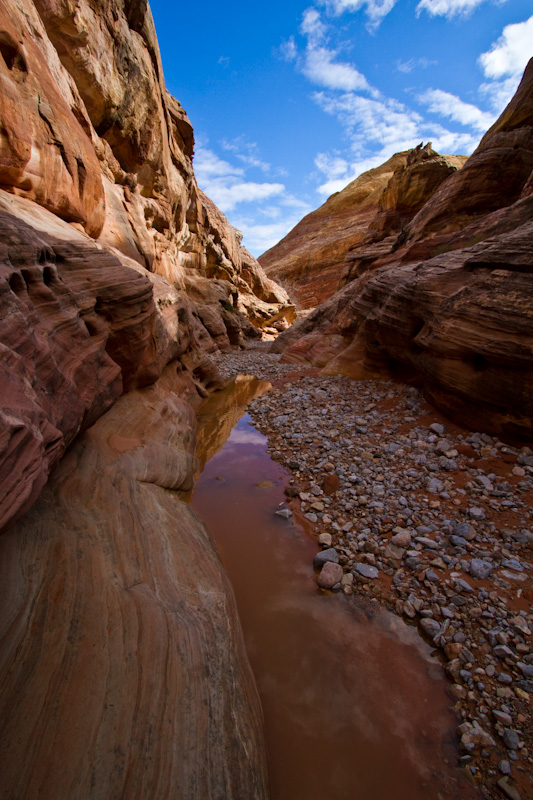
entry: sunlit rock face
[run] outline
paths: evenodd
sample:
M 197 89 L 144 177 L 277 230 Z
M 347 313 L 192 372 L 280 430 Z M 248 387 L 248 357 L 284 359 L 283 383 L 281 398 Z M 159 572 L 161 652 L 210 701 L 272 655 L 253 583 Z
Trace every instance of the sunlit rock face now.
M 463 165 L 466 160 L 465 156 L 442 156 L 432 150 L 430 145 L 415 150 L 397 153 L 381 166 L 364 173 L 339 192 L 331 196 L 320 208 L 306 216 L 284 239 L 259 258 L 269 275 L 289 287 L 291 294 L 302 308 L 315 307 L 329 297 L 350 278 L 351 265 L 349 261 L 352 251 L 362 251 L 366 260 L 376 257 L 376 243 L 386 241 L 377 250 L 378 255 L 390 243 L 389 236 L 396 238 L 402 228 L 426 202 L 443 180 Z
M 0 506 L 2 597 L 0 620 L 0 733 L 3 762 L 0 797 L 80 798 L 267 798 L 268 792 L 260 706 L 244 650 L 232 593 L 206 529 L 180 497 L 191 488 L 196 465 L 192 411 L 185 399 L 221 385 L 207 353 L 242 345 L 262 327 L 295 315 L 286 293 L 271 281 L 241 244 L 241 236 L 197 187 L 193 169 L 193 132 L 183 108 L 166 92 L 151 14 L 144 0 L 0 0 Z
M 349 249 L 362 241 L 378 209 L 380 199 L 395 170 L 405 163 L 407 156 L 406 152 L 395 154 L 384 164 L 363 174 L 339 192 L 331 196 L 322 206 L 305 217 L 278 243 L 258 259 L 268 275 L 282 282 L 287 287 L 300 308 L 313 308 L 328 298 L 336 291 L 344 266 L 344 260 Z
M 267 278 L 259 264 L 241 245 L 241 235 L 197 187 L 192 162 L 194 141 L 192 127 L 181 105 L 166 92 L 152 18 L 146 2 L 73 2 L 69 0 L 1 1 L 0 8 L 0 261 L 3 316 L 1 321 L 2 369 L 5 386 L 0 443 L 1 527 L 32 504 L 50 471 L 75 435 L 97 419 L 123 392 L 155 380 L 167 362 L 178 357 L 192 370 L 208 351 L 245 345 L 247 337 L 257 337 L 261 327 L 292 321 L 295 311 L 283 289 Z
M 377 215 L 373 227 L 376 237 L 366 250 L 354 247 L 346 259 L 345 286 L 308 317 L 280 336 L 274 347 L 287 359 L 321 366 L 326 374 L 344 374 L 359 377 L 393 374 L 422 383 L 429 398 L 449 416 L 472 427 L 514 437 L 533 437 L 533 222 L 533 62 L 529 63 L 514 98 L 462 169 L 448 176 L 410 221 L 402 220 L 399 235 L 380 238 L 395 215 L 393 208 Z M 391 187 L 402 185 L 402 167 L 391 181 Z

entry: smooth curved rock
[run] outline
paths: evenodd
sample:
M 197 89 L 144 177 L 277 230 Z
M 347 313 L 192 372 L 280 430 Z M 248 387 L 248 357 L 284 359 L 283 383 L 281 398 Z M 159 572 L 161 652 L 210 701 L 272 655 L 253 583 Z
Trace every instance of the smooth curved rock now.
M 0 568 L 3 601 L 0 616 L 0 742 L 3 758 L 0 798 L 39 797 L 43 800 L 105 798 L 143 799 L 268 798 L 268 786 L 260 704 L 244 648 L 232 591 L 207 531 L 194 511 L 152 475 L 133 474 L 138 454 L 154 454 L 162 448 L 183 453 L 189 460 L 179 485 L 190 486 L 194 461 L 194 414 L 181 397 L 188 386 L 171 365 L 155 385 L 126 394 L 71 447 L 31 512 L 0 539 Z

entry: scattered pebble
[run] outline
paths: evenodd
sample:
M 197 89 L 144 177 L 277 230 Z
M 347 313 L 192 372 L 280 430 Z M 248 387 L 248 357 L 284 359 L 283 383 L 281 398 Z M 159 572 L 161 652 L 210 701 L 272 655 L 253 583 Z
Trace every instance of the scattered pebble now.
M 532 774 L 533 744 L 530 701 L 533 690 L 533 592 L 533 453 L 530 448 L 510 445 L 484 433 L 464 431 L 451 423 L 443 424 L 417 388 L 388 382 L 358 382 L 339 377 L 310 377 L 300 365 L 278 363 L 280 357 L 258 348 L 213 357 L 224 376 L 248 373 L 273 383 L 275 388 L 248 406 L 255 426 L 268 437 L 271 457 L 281 462 L 293 477 L 286 493 L 323 549 L 315 558 L 319 586 L 376 600 L 414 625 L 438 649 L 451 682 L 450 691 L 464 729 L 458 735 L 472 773 L 488 798 L 520 798 L 518 776 Z M 514 781 L 508 782 L 512 762 Z M 525 784 L 533 797 L 532 783 Z

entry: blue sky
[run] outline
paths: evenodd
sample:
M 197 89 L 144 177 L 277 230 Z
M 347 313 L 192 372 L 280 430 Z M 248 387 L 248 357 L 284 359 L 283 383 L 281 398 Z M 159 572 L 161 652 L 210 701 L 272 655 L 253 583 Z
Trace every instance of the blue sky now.
M 441 153 L 470 154 L 513 94 L 529 58 L 533 56 L 533 9 L 531 0 L 316 0 L 312 4 L 295 0 L 271 0 L 267 3 L 205 1 L 199 4 L 151 1 L 167 87 L 184 106 L 194 126 L 196 142 L 194 165 L 199 185 L 244 234 L 243 243 L 256 257 L 282 238 L 301 218 L 364 171 L 384 162 L 391 154 L 430 140 Z

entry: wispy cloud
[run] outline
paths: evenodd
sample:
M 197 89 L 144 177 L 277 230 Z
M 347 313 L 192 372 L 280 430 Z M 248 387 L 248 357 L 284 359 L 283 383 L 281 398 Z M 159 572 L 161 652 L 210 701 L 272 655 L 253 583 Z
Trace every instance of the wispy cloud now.
M 257 201 L 283 194 L 285 190 L 284 184 L 278 183 L 261 183 L 243 180 L 245 173 L 243 169 L 235 166 L 217 156 L 212 150 L 197 144 L 195 160 L 195 172 L 199 185 L 225 214 L 230 212 L 240 203 Z
M 449 18 L 460 16 L 466 17 L 487 0 L 421 0 L 418 4 L 416 9 L 417 17 L 423 10 L 432 16 L 445 16 Z M 506 2 L 506 0 L 497 0 L 501 3 Z
M 243 232 L 243 244 L 256 256 L 273 246 L 280 239 L 311 209 L 311 204 L 287 191 L 285 183 L 257 182 L 247 178 L 247 171 L 258 168 L 264 171 L 271 170 L 275 175 L 280 171 L 261 160 L 258 145 L 241 136 L 232 141 L 225 141 L 221 144 L 229 159 L 220 158 L 206 141 L 197 143 L 194 166 L 198 184 L 223 212 L 231 215 L 231 223 Z M 233 159 L 239 159 L 240 165 L 231 164 Z
M 345 12 L 356 12 L 363 9 L 368 19 L 367 27 L 371 30 L 375 30 L 380 24 L 384 17 L 388 15 L 395 5 L 398 0 L 321 0 L 320 4 L 326 7 L 329 12 L 337 16 L 341 15 Z
M 300 28 L 300 32 L 307 40 L 304 52 L 300 55 L 293 38 L 283 44 L 281 48 L 282 55 L 286 60 L 295 61 L 298 69 L 303 74 L 315 85 L 334 90 L 349 91 L 364 91 L 374 94 L 375 90 L 371 87 L 366 78 L 353 64 L 343 61 L 338 61 L 339 50 L 328 47 L 328 26 L 324 23 L 318 10 L 314 7 L 310 7 L 304 12 Z
M 260 158 L 257 143 L 249 141 L 243 134 L 230 141 L 226 140 L 221 140 L 221 145 L 224 150 L 233 154 L 242 163 L 250 167 L 254 167 L 259 169 L 265 173 L 270 173 L 272 166 Z
M 511 99 L 515 92 L 523 72 L 529 60 L 533 55 L 533 15 L 523 22 L 509 25 L 504 28 L 500 37 L 492 45 L 490 49 L 479 57 L 478 62 L 485 76 L 488 80 L 480 86 L 480 95 L 486 98 L 494 112 L 498 114 L 502 111 Z
M 470 154 L 478 144 L 479 136 L 475 134 L 454 132 L 437 123 L 432 123 L 413 110 L 390 98 L 377 100 L 350 94 L 334 97 L 323 92 L 314 94 L 315 100 L 325 112 L 336 116 L 344 127 L 351 143 L 350 157 L 335 153 L 319 153 L 315 159 L 315 165 L 327 179 L 318 188 L 318 192 L 324 197 L 342 189 L 350 182 L 367 170 L 380 166 L 395 153 L 411 149 L 422 141 L 431 140 L 435 149 L 441 153 L 457 153 Z M 456 97 L 455 114 L 462 102 Z
M 416 59 L 412 58 L 405 62 L 399 61 L 396 64 L 396 70 L 402 73 L 408 74 L 419 67 L 425 69 L 438 63 L 437 61 L 432 60 L 425 58 L 420 58 Z
M 427 106 L 429 111 L 452 120 L 480 132 L 484 132 L 495 122 L 495 116 L 490 113 L 482 111 L 474 105 L 466 103 L 456 96 L 450 93 L 437 89 L 429 89 L 418 96 L 419 101 L 423 104 Z
M 316 84 L 327 88 L 348 91 L 363 90 L 370 91 L 371 88 L 366 79 L 356 68 L 347 63 L 333 61 L 337 55 L 337 51 L 328 49 L 324 47 L 314 47 L 308 49 L 302 72 L 309 80 Z

